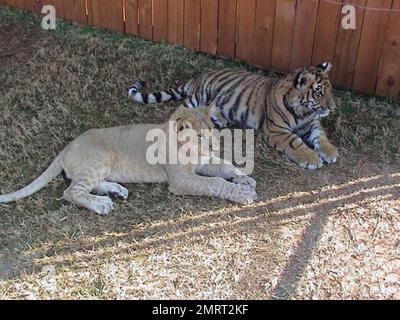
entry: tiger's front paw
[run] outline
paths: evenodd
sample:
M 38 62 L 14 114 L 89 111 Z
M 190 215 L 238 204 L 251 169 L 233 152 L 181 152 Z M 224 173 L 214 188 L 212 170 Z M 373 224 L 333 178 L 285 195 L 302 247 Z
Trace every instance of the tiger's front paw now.
M 323 161 L 317 153 L 310 149 L 305 149 L 291 156 L 292 159 L 302 168 L 304 168 L 310 170 L 315 170 L 322 167 L 323 165 Z
M 339 156 L 339 153 L 337 147 L 336 147 L 329 142 L 324 142 L 326 143 L 321 144 L 317 150 L 316 150 L 323 161 L 324 161 L 329 164 L 334 163 L 336 162 Z

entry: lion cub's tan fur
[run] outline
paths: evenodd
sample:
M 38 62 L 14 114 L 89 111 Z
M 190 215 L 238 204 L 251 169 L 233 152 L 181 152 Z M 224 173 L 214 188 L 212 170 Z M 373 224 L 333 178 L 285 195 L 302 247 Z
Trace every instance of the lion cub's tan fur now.
M 113 203 L 110 194 L 124 200 L 128 198 L 128 190 L 117 183 L 159 183 L 168 182 L 170 192 L 181 195 L 190 195 L 218 197 L 241 203 L 251 203 L 256 197 L 255 182 L 252 178 L 241 175 L 240 171 L 231 164 L 227 163 L 220 165 L 150 165 L 146 159 L 146 151 L 153 142 L 146 142 L 146 134 L 153 129 L 161 129 L 168 135 L 169 122 L 160 125 L 146 124 L 137 124 L 128 126 L 102 129 L 91 129 L 77 138 L 65 148 L 44 173 L 30 185 L 12 194 L 0 196 L 0 202 L 10 202 L 30 195 L 44 187 L 55 177 L 65 171 L 66 176 L 72 181 L 70 186 L 64 191 L 64 199 L 94 211 L 99 214 L 108 214 L 113 210 Z M 202 129 L 212 129 L 213 125 L 210 119 L 210 112 L 215 109 L 211 107 L 205 107 L 193 110 L 181 107 L 171 116 L 170 121 L 176 121 L 176 132 L 188 128 L 194 129 L 199 135 Z M 210 157 L 212 153 L 203 150 L 199 150 L 200 154 Z M 178 146 L 183 144 L 178 142 Z

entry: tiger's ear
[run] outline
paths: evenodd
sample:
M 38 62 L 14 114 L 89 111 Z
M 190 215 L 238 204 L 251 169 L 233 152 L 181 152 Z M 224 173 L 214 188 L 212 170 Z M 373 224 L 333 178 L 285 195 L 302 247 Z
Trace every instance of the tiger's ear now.
M 330 62 L 324 62 L 320 64 L 316 67 L 321 70 L 323 74 L 326 74 L 330 72 L 333 66 L 332 65 Z
M 301 91 L 302 90 L 303 90 L 308 86 L 309 82 L 309 80 L 308 71 L 301 71 L 296 75 L 294 83 L 296 88 Z

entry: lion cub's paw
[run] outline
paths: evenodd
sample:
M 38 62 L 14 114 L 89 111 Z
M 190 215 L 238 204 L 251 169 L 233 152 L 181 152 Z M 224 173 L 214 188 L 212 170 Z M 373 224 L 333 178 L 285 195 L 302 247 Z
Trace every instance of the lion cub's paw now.
M 248 176 L 244 175 L 238 175 L 228 181 L 237 184 L 250 186 L 252 189 L 256 189 L 256 184 L 257 186 L 256 180 Z
M 117 198 L 121 200 L 127 200 L 129 193 L 129 191 L 124 187 L 120 185 L 116 184 L 115 184 L 112 189 L 109 193 L 110 195 Z
M 315 170 L 322 167 L 323 165 L 323 161 L 317 153 L 310 149 L 306 149 L 299 154 L 297 154 L 291 158 L 300 166 L 300 167 L 306 169 L 311 170 Z
M 110 214 L 113 209 L 113 204 L 112 200 L 108 197 L 101 197 L 99 196 L 93 204 L 92 203 L 91 209 L 95 212 L 100 215 L 106 215 Z
M 248 186 L 250 185 L 236 184 L 235 187 L 234 192 L 232 196 L 232 201 L 242 204 L 250 204 L 257 200 L 257 194 L 253 187 Z
M 337 147 L 336 147 L 330 143 L 323 143 L 325 144 L 321 144 L 319 148 L 316 150 L 321 158 L 322 158 L 322 160 L 329 164 L 337 162 L 338 156 L 339 158 L 339 153 Z

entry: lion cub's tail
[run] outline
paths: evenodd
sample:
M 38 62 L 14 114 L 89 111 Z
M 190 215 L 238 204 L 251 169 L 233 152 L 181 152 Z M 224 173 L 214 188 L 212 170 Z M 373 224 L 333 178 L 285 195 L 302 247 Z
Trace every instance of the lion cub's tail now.
M 62 159 L 63 151 L 57 157 L 51 164 L 47 170 L 43 173 L 34 181 L 30 184 L 20 190 L 13 193 L 4 195 L 0 195 L 0 203 L 6 203 L 18 200 L 19 199 L 27 197 L 42 189 L 44 187 L 56 177 L 63 171 L 62 164 Z

